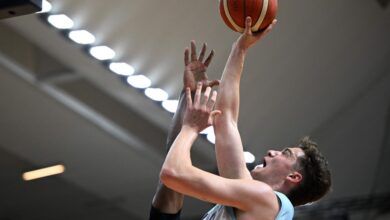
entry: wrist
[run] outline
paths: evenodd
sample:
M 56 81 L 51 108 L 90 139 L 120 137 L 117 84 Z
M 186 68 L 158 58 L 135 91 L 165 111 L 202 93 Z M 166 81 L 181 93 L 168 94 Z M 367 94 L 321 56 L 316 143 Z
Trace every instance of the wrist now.
M 239 42 L 237 42 L 233 45 L 233 49 L 240 54 L 246 54 L 246 53 L 249 48 L 250 47 L 248 47 L 245 45 L 244 45 L 238 41 Z
M 197 137 L 199 133 L 197 129 L 194 127 L 187 125 L 183 125 L 182 128 L 182 132 L 189 136 L 189 137 L 193 137 L 195 138 Z

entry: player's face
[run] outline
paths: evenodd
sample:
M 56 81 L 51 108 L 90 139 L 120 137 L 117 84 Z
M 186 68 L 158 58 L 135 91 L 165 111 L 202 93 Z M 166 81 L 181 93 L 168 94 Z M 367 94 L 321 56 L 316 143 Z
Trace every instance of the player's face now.
M 295 171 L 295 166 L 297 161 L 299 157 L 304 157 L 304 151 L 300 148 L 294 147 L 292 148 L 286 148 L 280 151 L 276 150 L 269 150 L 266 155 L 263 159 L 263 164 L 256 166 L 251 172 L 252 177 L 257 180 L 264 182 L 272 186 L 279 185 L 283 182 L 288 175 Z

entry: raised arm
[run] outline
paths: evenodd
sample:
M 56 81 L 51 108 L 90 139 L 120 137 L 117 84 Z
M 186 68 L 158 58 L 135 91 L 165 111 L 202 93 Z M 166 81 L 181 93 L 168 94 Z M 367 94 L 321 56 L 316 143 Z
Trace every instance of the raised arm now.
M 201 82 L 205 89 L 208 86 L 212 87 L 219 84 L 218 80 L 209 81 L 206 72 L 207 68 L 211 62 L 214 54 L 213 50 L 209 53 L 207 57 L 205 58 L 207 47 L 206 43 L 203 45 L 198 58 L 196 51 L 196 46 L 194 41 L 191 41 L 191 50 L 186 47 L 184 54 L 184 61 L 185 67 L 183 77 L 183 88 L 180 95 L 178 107 L 173 117 L 172 123 L 168 135 L 166 144 L 167 152 L 181 129 L 185 110 L 186 110 L 185 88 L 190 88 L 191 94 L 195 93 L 197 82 Z M 175 214 L 183 207 L 183 196 L 182 194 L 168 188 L 159 182 L 157 189 L 152 202 L 153 207 L 164 213 Z
M 191 40 L 191 50 L 188 48 L 185 49 L 184 56 L 184 61 L 185 67 L 183 77 L 183 88 L 180 95 L 178 107 L 173 118 L 172 126 L 168 135 L 167 142 L 167 151 L 169 149 L 181 129 L 184 113 L 186 109 L 185 88 L 190 88 L 191 94 L 194 95 L 196 88 L 197 83 L 201 81 L 203 88 L 216 86 L 219 85 L 219 80 L 209 80 L 206 72 L 208 67 L 211 62 L 214 55 L 214 50 L 211 50 L 209 54 L 205 60 L 204 60 L 207 48 L 207 44 L 204 43 L 200 52 L 199 57 L 197 55 L 195 42 Z
M 214 122 L 214 126 L 216 138 L 216 154 L 218 167 L 220 175 L 229 178 L 251 178 L 250 174 L 246 167 L 243 152 L 243 147 L 240 135 L 238 129 L 238 123 L 240 95 L 239 93 L 240 87 L 240 82 L 247 50 L 263 37 L 267 33 L 271 30 L 272 26 L 276 21 L 273 22 L 264 32 L 258 33 L 251 33 L 251 20 L 249 16 L 246 20 L 246 27 L 244 32 L 233 45 L 223 73 L 219 89 L 219 95 L 216 104 L 216 109 L 222 110 L 223 114 L 217 117 Z
M 183 126 L 179 134 L 172 145 L 161 170 L 160 177 L 163 183 L 174 190 L 193 197 L 209 202 L 235 207 L 243 211 L 249 211 L 251 216 L 258 216 L 259 213 L 268 212 L 276 213 L 278 208 L 275 196 L 271 188 L 267 185 L 258 181 L 250 180 L 234 180 L 221 177 L 202 170 L 197 168 L 192 165 L 190 154 L 192 146 L 197 137 L 199 132 L 211 124 L 211 118 L 221 112 L 217 110 L 212 111 L 215 100 L 216 93 L 215 91 L 209 100 L 211 87 L 206 88 L 203 96 L 201 96 L 201 84 L 198 84 L 198 88 L 194 97 L 194 103 L 192 103 L 190 91 L 188 88 L 186 95 L 187 109 L 184 118 Z

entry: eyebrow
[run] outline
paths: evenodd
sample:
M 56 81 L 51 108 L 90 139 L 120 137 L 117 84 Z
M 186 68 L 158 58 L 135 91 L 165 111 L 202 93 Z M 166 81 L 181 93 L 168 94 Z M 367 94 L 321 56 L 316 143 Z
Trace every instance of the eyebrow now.
M 287 148 L 285 148 L 285 150 L 284 148 L 282 152 L 288 152 L 289 156 L 295 157 L 295 155 L 293 153 L 291 149 Z

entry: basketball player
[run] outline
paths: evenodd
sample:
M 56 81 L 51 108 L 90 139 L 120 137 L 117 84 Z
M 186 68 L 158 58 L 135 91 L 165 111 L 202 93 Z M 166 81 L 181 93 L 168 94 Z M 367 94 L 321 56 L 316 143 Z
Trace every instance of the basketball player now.
M 198 58 L 197 56 L 195 42 L 191 40 L 191 51 L 187 48 L 185 49 L 184 58 L 185 68 L 183 78 L 183 89 L 180 95 L 178 107 L 173 118 L 171 127 L 168 136 L 166 144 L 168 151 L 182 127 L 183 115 L 186 109 L 185 88 L 190 88 L 191 93 L 195 93 L 197 83 L 201 82 L 205 89 L 208 86 L 212 87 L 219 85 L 219 80 L 209 80 L 206 71 L 213 58 L 214 54 L 213 50 L 209 53 L 206 59 L 205 58 L 207 47 L 204 43 Z M 183 195 L 168 188 L 159 181 L 156 192 L 153 199 L 149 217 L 150 220 L 180 220 L 180 214 L 183 204 Z
M 270 150 L 264 158 L 263 163 L 250 172 L 246 168 L 243 156 L 243 148 L 237 126 L 239 103 L 239 84 L 245 57 L 247 50 L 260 39 L 263 35 L 271 30 L 272 24 L 263 33 L 254 34 L 250 31 L 251 21 L 248 17 L 245 31 L 234 44 L 223 74 L 216 106 L 217 111 L 211 111 L 215 100 L 215 93 L 209 100 L 210 88 L 206 89 L 201 99 L 201 92 L 202 84 L 199 84 L 193 102 L 190 93 L 190 89 L 187 89 L 187 106 L 184 116 L 183 126 L 168 154 L 161 171 L 160 178 L 164 184 L 178 192 L 209 202 L 218 204 L 205 215 L 203 219 L 293 219 L 293 207 L 318 200 L 328 192 L 331 184 L 330 173 L 327 167 L 327 163 L 316 147 L 315 143 L 306 138 L 301 141 L 299 145 L 286 148 L 281 151 Z M 211 115 L 214 115 L 214 127 L 216 134 L 216 148 L 217 162 L 220 176 L 209 173 L 192 166 L 190 155 L 190 149 L 199 132 L 209 124 Z

